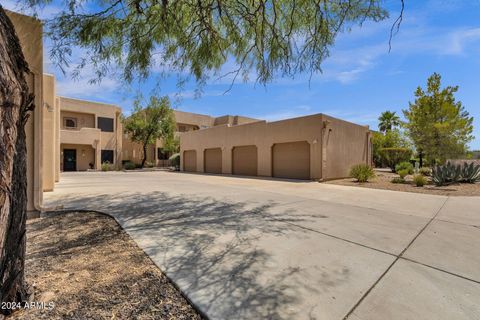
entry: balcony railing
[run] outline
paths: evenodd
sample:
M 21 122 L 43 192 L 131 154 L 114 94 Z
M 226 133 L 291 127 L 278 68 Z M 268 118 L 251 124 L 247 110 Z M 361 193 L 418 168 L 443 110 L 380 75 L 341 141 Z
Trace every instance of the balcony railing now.
M 60 130 L 60 143 L 65 144 L 82 144 L 95 146 L 95 141 L 100 141 L 101 133 L 101 129 L 84 127 L 78 130 L 64 129 Z

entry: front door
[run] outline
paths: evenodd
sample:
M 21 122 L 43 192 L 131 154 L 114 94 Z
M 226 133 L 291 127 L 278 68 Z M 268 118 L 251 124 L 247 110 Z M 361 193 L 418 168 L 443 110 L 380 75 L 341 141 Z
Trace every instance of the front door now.
M 63 154 L 63 170 L 66 171 L 76 171 L 76 150 L 74 149 L 64 149 Z

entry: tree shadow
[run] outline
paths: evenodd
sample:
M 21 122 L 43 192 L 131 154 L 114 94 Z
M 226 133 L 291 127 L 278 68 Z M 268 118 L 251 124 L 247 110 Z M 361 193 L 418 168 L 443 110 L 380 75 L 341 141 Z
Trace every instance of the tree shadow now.
M 319 215 L 297 213 L 293 216 L 287 211 L 273 215 L 269 210 L 277 205 L 274 201 L 260 206 L 242 202 L 230 203 L 219 201 L 209 197 L 172 196 L 163 192 L 152 191 L 148 193 L 106 194 L 92 196 L 70 195 L 58 200 L 67 208 L 99 210 L 112 215 L 137 243 L 197 307 L 213 319 L 255 319 L 266 318 L 271 319 L 290 318 L 294 315 L 291 306 L 300 303 L 302 298 L 296 280 L 306 276 L 301 268 L 272 266 L 273 256 L 259 243 L 265 236 L 272 240 L 288 237 L 303 237 L 307 231 L 292 225 L 316 219 Z M 302 287 L 313 294 L 322 289 L 312 285 Z M 336 280 L 328 279 L 329 275 L 325 274 L 321 277 L 326 284 Z M 99 241 L 108 241 L 108 238 L 99 238 Z

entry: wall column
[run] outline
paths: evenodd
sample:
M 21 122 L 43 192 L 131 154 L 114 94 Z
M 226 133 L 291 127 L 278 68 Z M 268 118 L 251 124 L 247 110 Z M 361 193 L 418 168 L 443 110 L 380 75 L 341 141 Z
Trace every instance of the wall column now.
M 261 145 L 257 145 L 257 154 L 258 160 L 257 166 L 258 176 L 272 177 L 272 150 L 273 144 L 263 144 Z
M 232 154 L 233 148 L 230 146 L 226 147 L 222 147 L 222 173 L 225 174 L 232 174 Z
M 100 140 L 95 140 L 94 144 L 95 154 L 95 169 L 97 170 L 101 170 L 101 145 Z

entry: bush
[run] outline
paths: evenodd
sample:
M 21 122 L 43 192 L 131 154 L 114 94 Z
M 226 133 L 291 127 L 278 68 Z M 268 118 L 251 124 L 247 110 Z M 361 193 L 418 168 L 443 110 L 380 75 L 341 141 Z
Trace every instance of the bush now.
M 407 148 L 383 148 L 379 150 L 380 155 L 382 158 L 385 164 L 394 171 L 395 171 L 395 166 L 400 163 L 403 162 L 408 162 L 412 155 L 412 150 L 411 150 Z
M 170 156 L 169 160 L 170 160 L 172 166 L 173 166 L 177 169 L 179 169 L 180 165 L 180 153 L 176 153 L 171 156 Z
M 464 162 L 462 167 L 461 165 L 461 182 L 468 183 L 475 183 L 480 180 L 480 165 L 473 162 L 470 163 Z
M 397 171 L 397 173 L 403 181 L 404 179 L 409 173 L 408 169 L 405 169 Z
M 136 166 L 133 162 L 127 161 L 129 162 L 125 162 L 124 165 L 124 169 L 127 170 L 132 170 L 136 168 Z
M 413 181 L 417 187 L 423 187 L 426 183 L 427 185 L 427 180 L 423 175 L 419 174 L 418 174 L 413 177 Z
M 110 164 L 107 160 L 106 162 L 103 162 L 101 166 L 101 170 L 104 171 L 110 171 L 111 169 Z
M 400 177 L 394 177 L 391 181 L 391 183 L 397 184 L 401 184 L 405 183 L 405 180 Z
M 414 169 L 413 165 L 409 162 L 407 162 L 405 161 L 400 163 L 395 166 L 395 172 L 397 172 L 397 173 L 402 170 L 407 170 L 409 175 L 414 173 Z
M 365 164 L 359 164 L 352 166 L 350 172 L 350 176 L 354 178 L 359 182 L 367 182 L 371 177 L 372 179 L 375 175 L 373 169 L 369 165 Z
M 432 181 L 438 186 L 442 186 L 458 182 L 461 180 L 462 174 L 462 166 L 453 164 L 451 162 L 447 162 L 444 166 L 437 166 L 432 169 Z
M 423 167 L 419 169 L 419 174 L 423 175 L 424 176 L 430 176 L 431 174 L 431 169 L 427 167 Z

